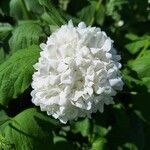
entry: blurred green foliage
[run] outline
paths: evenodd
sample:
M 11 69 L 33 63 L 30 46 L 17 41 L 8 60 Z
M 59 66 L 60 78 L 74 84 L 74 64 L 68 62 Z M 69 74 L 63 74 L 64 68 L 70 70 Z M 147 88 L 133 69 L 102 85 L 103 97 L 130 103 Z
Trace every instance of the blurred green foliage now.
M 67 150 L 150 150 L 150 33 L 150 0 L 60 0 L 1 0 L 0 3 L 0 150 L 39 150 L 43 149 L 47 150 L 51 149 L 58 150 L 62 149 Z M 105 106 L 105 110 L 103 114 L 97 113 L 93 115 L 91 120 L 86 118 L 71 122 L 66 125 L 62 125 L 55 120 L 48 117 L 37 109 L 32 105 L 30 95 L 31 89 L 30 85 L 33 71 L 32 66 L 37 60 L 39 54 L 39 50 L 38 46 L 41 42 L 46 41 L 46 36 L 50 35 L 54 30 L 71 19 L 76 24 L 81 21 L 85 21 L 87 25 L 98 26 L 108 34 L 114 41 L 114 45 L 122 57 L 122 74 L 125 85 L 123 91 L 119 93 L 114 99 L 116 103 L 112 106 Z

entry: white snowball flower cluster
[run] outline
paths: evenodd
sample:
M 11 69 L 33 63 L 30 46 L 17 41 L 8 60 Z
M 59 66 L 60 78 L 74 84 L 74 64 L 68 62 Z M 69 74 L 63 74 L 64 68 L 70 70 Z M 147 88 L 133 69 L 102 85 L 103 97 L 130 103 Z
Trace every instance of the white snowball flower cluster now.
M 37 71 L 33 75 L 33 79 L 32 86 L 34 90 L 31 92 L 32 97 L 32 101 L 35 105 L 40 106 L 42 111 L 47 111 L 47 115 L 52 115 L 54 118 L 59 119 L 63 124 L 70 120 L 76 119 L 79 117 L 84 117 L 86 116 L 91 117 L 91 113 L 98 111 L 103 112 L 104 104 L 113 104 L 113 96 L 115 96 L 117 90 L 121 90 L 123 85 L 119 71 L 121 65 L 118 61 L 120 60 L 120 56 L 116 54 L 116 50 L 114 49 L 112 44 L 113 42 L 100 28 L 94 27 L 87 27 L 83 22 L 79 23 L 78 27 L 74 27 L 71 21 L 66 25 L 62 26 L 48 38 L 46 44 L 42 43 L 41 47 L 43 51 L 40 54 L 39 62 L 33 66 Z

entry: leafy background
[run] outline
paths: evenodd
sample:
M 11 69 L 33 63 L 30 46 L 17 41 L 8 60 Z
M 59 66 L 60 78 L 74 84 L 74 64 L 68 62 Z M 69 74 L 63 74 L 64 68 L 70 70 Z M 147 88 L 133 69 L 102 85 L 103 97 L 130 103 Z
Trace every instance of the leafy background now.
M 150 25 L 150 2 L 146 0 L 73 0 L 1 0 L 0 3 L 0 150 L 51 150 L 58 150 L 62 149 L 67 150 L 150 150 L 150 37 L 149 33 Z M 92 115 L 92 119 L 82 118 L 64 125 L 43 113 L 31 103 L 30 91 L 32 90 L 30 86 L 32 79 L 32 75 L 34 71 L 32 66 L 38 60 L 40 49 L 38 45 L 42 42 L 46 41 L 46 38 L 61 25 L 67 23 L 71 18 L 75 24 L 83 20 L 87 25 L 98 26 L 108 34 L 115 42 L 115 46 L 122 58 L 122 74 L 125 85 L 123 91 L 119 93 L 114 99 L 116 103 L 111 106 L 105 106 L 105 110 L 103 114 L 97 113 Z

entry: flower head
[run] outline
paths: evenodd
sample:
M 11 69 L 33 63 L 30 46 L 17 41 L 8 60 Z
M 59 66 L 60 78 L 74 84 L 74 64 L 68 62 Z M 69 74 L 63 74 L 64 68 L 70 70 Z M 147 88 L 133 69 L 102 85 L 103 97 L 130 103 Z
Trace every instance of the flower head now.
M 90 117 L 92 113 L 98 111 L 103 112 L 104 104 L 113 104 L 113 96 L 115 96 L 117 90 L 121 90 L 123 85 L 119 71 L 121 65 L 118 61 L 120 60 L 120 55 L 116 55 L 116 51 L 113 47 L 113 42 L 100 28 L 94 27 L 87 27 L 83 22 L 79 23 L 77 27 L 74 27 L 71 21 L 66 25 L 62 26 L 48 38 L 46 44 L 42 43 L 41 47 L 43 51 L 40 54 L 39 62 L 33 66 L 37 71 L 33 75 L 33 79 L 32 86 L 34 90 L 31 92 L 32 97 L 32 101 L 35 105 L 40 106 L 42 111 L 46 111 L 48 115 L 52 115 L 54 118 L 59 119 L 62 123 L 66 123 L 67 121 L 87 116 Z

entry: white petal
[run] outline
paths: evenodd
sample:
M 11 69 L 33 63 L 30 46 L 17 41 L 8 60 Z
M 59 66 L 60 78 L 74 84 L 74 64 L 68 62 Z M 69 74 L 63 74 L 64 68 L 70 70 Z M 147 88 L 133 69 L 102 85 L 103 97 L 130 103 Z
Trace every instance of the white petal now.
M 108 52 L 109 51 L 110 51 L 112 44 L 112 42 L 110 38 L 106 39 L 106 41 L 104 43 L 104 44 L 101 49 L 103 49 L 103 50 Z
M 119 70 L 121 66 L 119 62 L 121 57 L 117 53 L 112 44 L 113 42 L 100 28 L 88 26 L 87 28 L 84 22 L 79 23 L 77 27 L 74 26 L 71 20 L 65 25 L 63 25 L 49 36 L 46 44 L 42 43 L 40 46 L 42 50 L 40 53 L 40 57 L 38 61 L 34 66 L 35 70 L 36 70 L 32 77 L 33 81 L 31 85 L 33 89 L 31 93 L 33 103 L 41 108 L 41 111 L 46 111 L 48 115 L 50 115 L 64 123 L 71 120 L 77 120 L 78 117 L 91 117 L 91 114 L 97 111 L 103 112 L 104 108 L 104 104 L 108 105 L 114 103 L 112 97 L 116 95 L 117 91 L 121 90 L 123 86 L 123 82 Z

